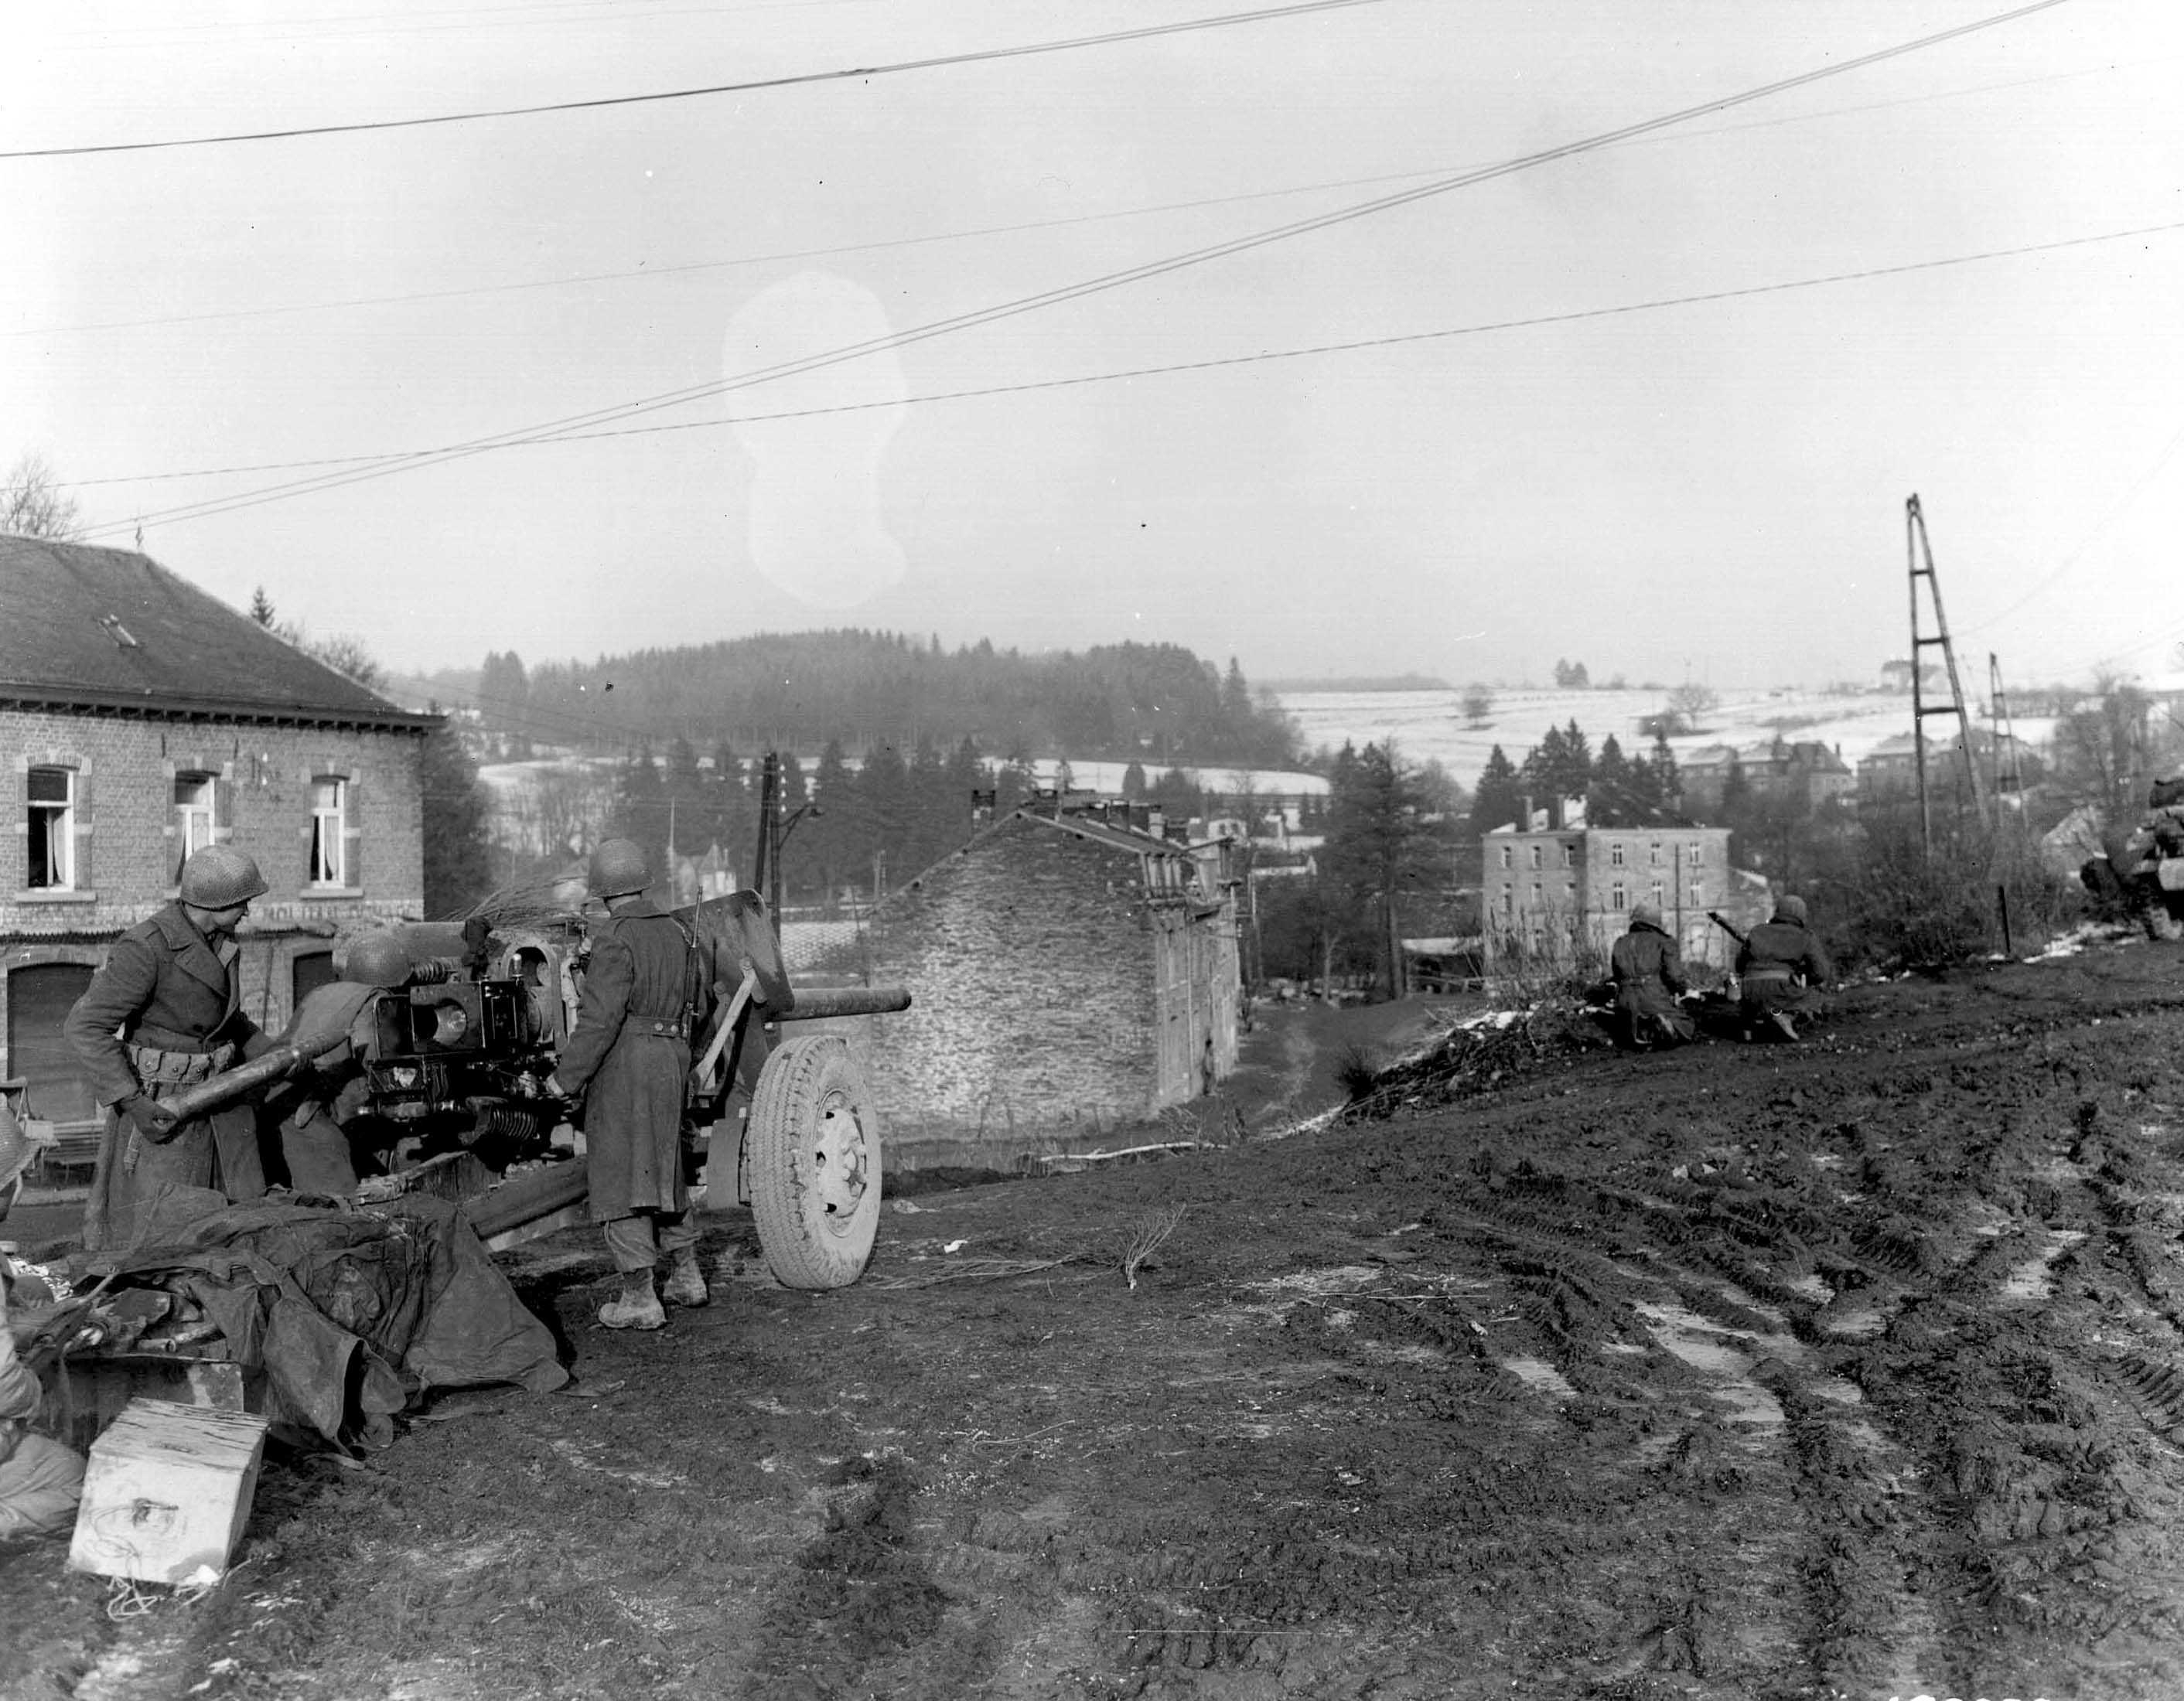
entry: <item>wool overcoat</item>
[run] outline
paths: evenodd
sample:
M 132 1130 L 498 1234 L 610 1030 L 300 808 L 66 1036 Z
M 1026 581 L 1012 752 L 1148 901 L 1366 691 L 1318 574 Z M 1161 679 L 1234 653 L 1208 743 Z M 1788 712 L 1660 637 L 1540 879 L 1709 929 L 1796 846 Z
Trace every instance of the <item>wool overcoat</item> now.
M 160 1099 L 193 1082 L 142 1079 L 136 1060 L 142 1047 L 181 1057 L 232 1046 L 234 1062 L 258 1056 L 274 1043 L 240 1008 L 233 942 L 219 950 L 192 924 L 178 903 L 169 904 L 119 937 L 64 1022 L 64 1033 L 91 1074 L 107 1119 L 84 1231 L 87 1247 L 120 1243 L 128 1237 L 130 1204 L 159 1184 L 217 1187 L 233 1200 L 261 1197 L 265 1188 L 254 1104 L 241 1102 L 176 1126 L 170 1137 L 157 1143 L 145 1140 L 111 1107 L 139 1092 Z
M 588 1158 L 589 1215 L 604 1222 L 644 1210 L 679 1214 L 689 1204 L 682 1156 L 685 1102 L 694 1036 L 702 1024 L 710 995 L 699 950 L 682 926 L 647 898 L 640 898 L 594 928 L 575 1028 L 556 1061 L 555 1077 L 566 1092 L 582 1094 Z

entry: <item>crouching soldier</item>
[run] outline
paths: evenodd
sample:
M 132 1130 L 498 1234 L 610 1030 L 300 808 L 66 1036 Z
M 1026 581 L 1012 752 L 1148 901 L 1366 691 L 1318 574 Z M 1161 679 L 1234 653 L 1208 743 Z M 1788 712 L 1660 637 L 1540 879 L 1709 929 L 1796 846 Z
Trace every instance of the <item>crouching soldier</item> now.
M 1615 942 L 1611 953 L 1611 978 L 1614 989 L 1617 1038 L 1633 1048 L 1683 1043 L 1695 1037 L 1696 1024 L 1676 1000 L 1689 989 L 1675 939 L 1666 931 L 1659 908 L 1648 902 L 1634 906 L 1630 930 Z
M 1832 977 L 1832 968 L 1823 948 L 1807 926 L 1807 906 L 1800 898 L 1786 895 L 1777 902 L 1772 920 L 1752 929 L 1743 941 L 1736 964 L 1741 984 L 1740 1011 L 1748 1035 L 1763 1038 L 1798 1039 L 1798 1019 L 1809 1017 L 1817 1007 L 1818 989 Z
M 256 1199 L 267 1191 L 254 1105 L 244 1101 L 180 1122 L 161 1101 L 273 1048 L 274 1043 L 241 1009 L 235 971 L 236 934 L 253 901 L 268 887 L 252 858 L 227 844 L 213 844 L 192 853 L 181 872 L 177 900 L 121 935 L 64 1020 L 64 1033 L 92 1077 L 107 1117 L 83 1232 L 87 1250 L 125 1244 L 131 1236 L 135 1205 L 164 1186 L 213 1188 L 233 1200 Z
M 557 1098 L 584 1093 L 590 1216 L 602 1225 L 607 1248 L 622 1279 L 622 1292 L 599 1309 L 599 1320 L 609 1328 L 658 1329 L 666 1320 L 654 1273 L 661 1255 L 672 1260 L 663 1295 L 670 1303 L 693 1307 L 706 1304 L 710 1289 L 697 1258 L 698 1227 L 691 1216 L 684 1147 L 685 1104 L 694 1035 L 708 1011 L 709 989 L 696 944 L 679 923 L 644 895 L 651 876 L 644 848 L 627 839 L 608 839 L 597 847 L 590 861 L 588 890 L 606 903 L 610 918 L 594 929 L 577 1022 L 546 1088 Z

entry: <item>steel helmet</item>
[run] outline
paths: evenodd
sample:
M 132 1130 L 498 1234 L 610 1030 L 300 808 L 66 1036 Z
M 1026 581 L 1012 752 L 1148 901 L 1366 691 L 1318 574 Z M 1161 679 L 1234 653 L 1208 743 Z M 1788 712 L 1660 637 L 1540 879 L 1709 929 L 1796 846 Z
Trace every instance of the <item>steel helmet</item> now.
M 1807 905 L 1802 898 L 1793 895 L 1786 895 L 1775 903 L 1774 920 L 1804 926 L 1808 920 Z
M 181 873 L 178 892 L 181 901 L 210 911 L 241 905 L 267 892 L 269 887 L 252 857 L 226 843 L 203 846 L 190 854 Z
M 1631 915 L 1633 926 L 1644 925 L 1658 930 L 1663 928 L 1663 915 L 1659 906 L 1649 902 L 1640 902 L 1633 906 Z
M 592 895 L 604 898 L 640 892 L 651 883 L 651 873 L 644 848 L 632 840 L 618 837 L 604 840 L 593 850 L 589 861 L 588 887 Z
M 368 934 L 349 945 L 343 970 L 343 978 L 350 982 L 386 988 L 399 987 L 408 982 L 414 972 L 414 964 L 409 948 L 390 931 Z

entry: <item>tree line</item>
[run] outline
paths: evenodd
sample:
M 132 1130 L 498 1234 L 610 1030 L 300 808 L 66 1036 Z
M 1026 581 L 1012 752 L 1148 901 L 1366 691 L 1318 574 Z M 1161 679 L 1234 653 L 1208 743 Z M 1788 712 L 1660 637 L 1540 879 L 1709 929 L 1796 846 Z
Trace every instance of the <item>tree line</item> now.
M 1270 696 L 1254 692 L 1234 657 L 1223 672 L 1182 646 L 1132 642 L 1030 656 L 983 641 L 949 650 L 935 637 L 847 629 L 754 636 L 609 658 L 526 664 L 515 652 L 488 653 L 480 672 L 476 702 L 482 727 L 511 756 L 537 746 L 629 746 L 680 737 L 701 750 L 724 742 L 743 748 L 876 750 L 890 744 L 913 753 L 922 742 L 946 753 L 967 742 L 1006 760 L 1058 756 L 1279 767 L 1298 759 L 1297 733 Z

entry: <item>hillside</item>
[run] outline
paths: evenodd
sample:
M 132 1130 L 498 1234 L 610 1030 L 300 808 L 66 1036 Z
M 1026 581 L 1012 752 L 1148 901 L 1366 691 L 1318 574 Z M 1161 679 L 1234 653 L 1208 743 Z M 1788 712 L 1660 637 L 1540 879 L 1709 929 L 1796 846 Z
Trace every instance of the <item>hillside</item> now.
M 581 661 L 525 664 L 515 655 L 489 655 L 479 680 L 476 703 L 488 731 L 538 743 L 626 746 L 648 741 L 657 749 L 680 737 L 698 748 L 819 750 L 833 741 L 855 753 L 886 743 L 906 752 L 922 739 L 950 751 L 968 740 L 990 758 L 1059 756 L 1284 765 L 1295 757 L 1295 737 L 1279 710 L 1261 701 L 1233 659 L 1224 671 L 1178 645 L 1126 643 L 1032 655 L 981 643 L 954 649 L 901 634 L 840 630 L 769 635 Z
M 1971 1695 L 2168 1701 L 2184 1691 L 2184 1570 L 2173 1531 L 2183 1496 L 2184 1096 L 2176 947 L 2139 946 L 1853 988 L 1803 1047 L 1711 1046 L 1640 1059 L 1507 1030 L 1504 1063 L 1450 1103 L 1271 1136 L 1310 1107 L 1315 1011 L 1268 1012 L 1249 1051 L 1251 1098 L 1213 1103 L 1194 1127 L 1231 1143 L 1149 1165 L 894 1198 L 866 1280 L 826 1295 L 774 1287 L 757 1268 L 747 1214 L 707 1220 L 715 1301 L 654 1336 L 610 1335 L 590 1320 L 612 1280 L 594 1230 L 567 1230 L 514 1262 L 519 1286 L 566 1333 L 577 1397 L 450 1391 L 407 1420 L 392 1451 L 361 1465 L 281 1453 L 268 1465 L 240 1565 L 210 1597 L 110 1620 L 104 1581 L 65 1570 L 58 1539 L 0 1555 L 0 1663 L 37 1696 L 530 1698 L 655 1695 L 1184 1701 L 1516 1696 L 1607 1701 Z M 1169 1232 L 1125 1281 L 1128 1248 Z

